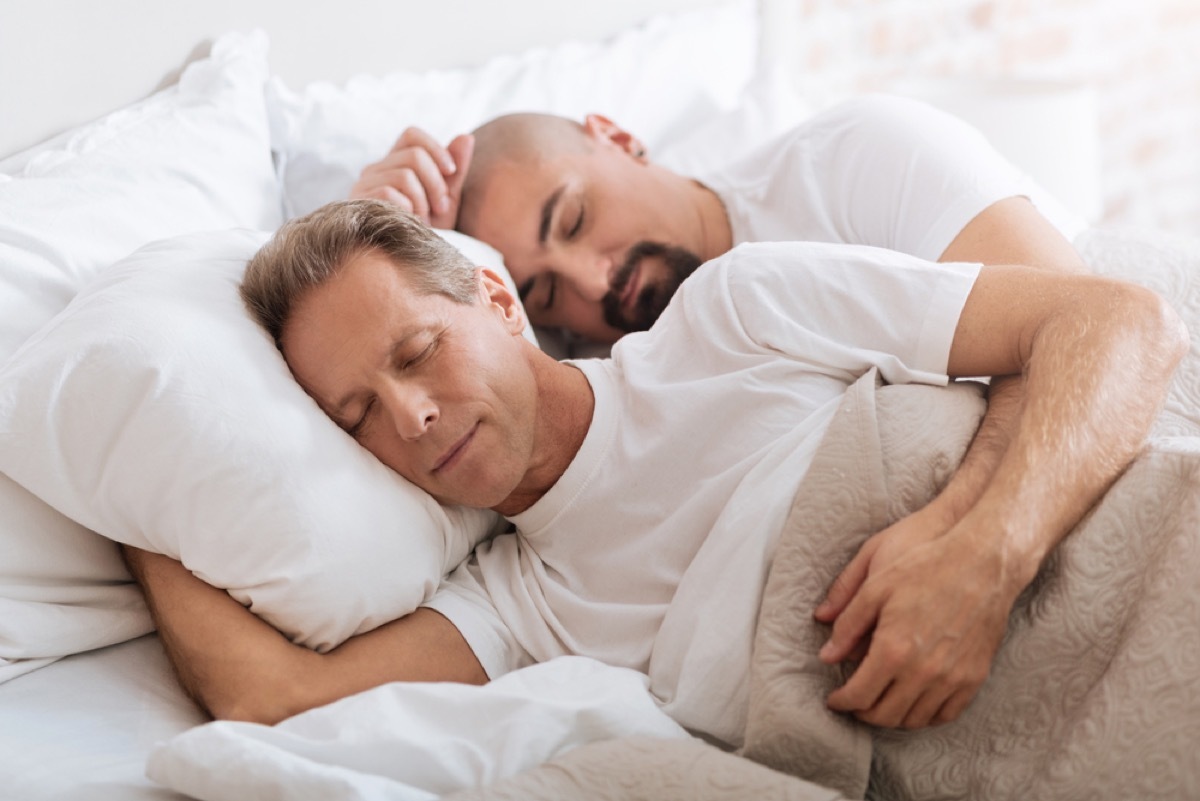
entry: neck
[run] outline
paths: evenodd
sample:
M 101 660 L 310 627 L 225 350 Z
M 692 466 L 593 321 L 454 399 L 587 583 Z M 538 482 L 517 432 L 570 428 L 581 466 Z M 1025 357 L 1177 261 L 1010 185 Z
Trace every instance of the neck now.
M 571 365 L 558 362 L 530 345 L 533 351 L 531 360 L 538 393 L 536 401 L 537 415 L 535 426 L 531 466 L 514 492 L 493 509 L 503 515 L 510 516 L 525 511 L 548 492 L 564 473 L 580 449 L 591 424 L 595 403 L 592 387 L 582 372 Z

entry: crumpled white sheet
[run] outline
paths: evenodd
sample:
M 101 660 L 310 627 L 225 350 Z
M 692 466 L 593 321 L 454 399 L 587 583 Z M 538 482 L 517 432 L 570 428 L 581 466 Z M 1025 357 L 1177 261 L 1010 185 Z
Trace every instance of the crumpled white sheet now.
M 642 674 L 581 657 L 563 657 L 510 673 L 482 687 L 448 683 L 392 683 L 304 713 L 273 726 L 224 721 L 208 723 L 178 735 L 157 748 L 149 757 L 146 776 L 165 786 L 204 801 L 275 799 L 362 801 L 426 801 L 456 790 L 481 786 L 535 767 L 582 744 L 634 734 L 660 738 L 691 737 L 654 703 Z

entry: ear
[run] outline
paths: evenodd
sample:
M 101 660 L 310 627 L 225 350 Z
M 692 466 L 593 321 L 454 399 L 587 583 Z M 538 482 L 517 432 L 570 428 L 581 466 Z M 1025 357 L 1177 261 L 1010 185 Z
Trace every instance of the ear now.
M 586 133 L 596 139 L 610 142 L 637 160 L 647 162 L 645 144 L 632 134 L 619 126 L 608 118 L 600 114 L 592 113 L 585 116 L 583 125 Z
M 505 326 L 513 335 L 520 335 L 528 324 L 521 301 L 508 287 L 502 278 L 493 270 L 480 267 L 477 271 L 482 302 L 498 311 Z

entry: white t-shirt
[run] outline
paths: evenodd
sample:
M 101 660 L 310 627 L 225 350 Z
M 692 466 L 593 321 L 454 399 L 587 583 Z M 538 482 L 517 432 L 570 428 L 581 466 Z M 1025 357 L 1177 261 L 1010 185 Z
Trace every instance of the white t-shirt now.
M 720 196 L 730 219 L 734 243 L 793 240 L 863 244 L 897 250 L 935 262 L 972 218 L 997 201 L 1016 196 L 1027 196 L 1045 217 L 1071 242 L 1082 229 L 1084 223 L 1000 155 L 977 129 L 954 116 L 919 101 L 888 95 L 868 95 L 833 107 L 721 169 L 696 177 Z
M 680 289 L 651 331 L 625 337 L 614 346 L 611 359 L 573 362 L 589 380 L 596 400 L 593 420 L 580 450 L 560 480 L 533 507 L 511 519 L 518 531 L 480 545 L 428 603 L 457 625 L 490 676 L 567 653 L 583 655 L 648 673 L 652 693 L 682 725 L 737 746 L 743 735 L 753 631 L 767 570 L 793 494 L 845 389 L 873 366 L 890 382 L 945 383 L 949 350 L 959 315 L 978 272 L 978 265 L 934 264 L 882 249 L 809 243 L 761 243 L 741 246 L 700 268 Z

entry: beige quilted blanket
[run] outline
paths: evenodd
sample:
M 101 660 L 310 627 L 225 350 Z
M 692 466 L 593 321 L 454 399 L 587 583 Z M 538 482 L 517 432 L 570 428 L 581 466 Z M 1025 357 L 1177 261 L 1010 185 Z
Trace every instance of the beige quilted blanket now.
M 1145 451 L 1053 555 L 1015 609 L 989 679 L 968 711 L 952 725 L 914 732 L 878 731 L 825 711 L 822 699 L 842 678 L 814 657 L 827 632 L 811 620 L 811 610 L 840 568 L 870 533 L 925 502 L 945 479 L 947 463 L 968 440 L 974 398 L 961 388 L 948 391 L 858 383 L 849 393 L 798 496 L 769 581 L 757 638 L 746 756 L 843 791 L 847 796 L 889 799 L 1200 799 L 1200 330 L 1193 328 L 1193 350 L 1176 377 L 1166 407 Z M 1130 278 L 1160 290 L 1192 321 L 1200 321 L 1200 244 L 1168 243 L 1119 232 L 1095 232 L 1081 246 L 1097 270 Z

